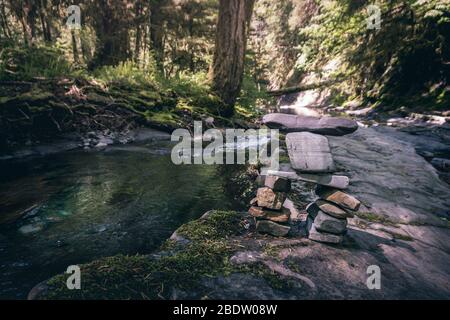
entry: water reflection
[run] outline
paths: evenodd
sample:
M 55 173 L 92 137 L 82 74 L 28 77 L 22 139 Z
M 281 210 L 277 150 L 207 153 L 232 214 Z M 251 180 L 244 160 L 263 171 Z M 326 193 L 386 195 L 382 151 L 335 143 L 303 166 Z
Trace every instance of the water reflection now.
M 215 166 L 174 166 L 170 160 L 170 149 L 167 143 L 158 142 L 130 146 L 112 147 L 101 152 L 73 152 L 40 159 L 18 162 L 2 163 L 0 169 L 0 298 L 25 298 L 28 291 L 32 286 L 54 274 L 63 271 L 70 264 L 86 262 L 101 257 L 121 253 L 125 254 L 148 253 L 155 249 L 181 224 L 198 217 L 211 208 L 228 209 L 231 205 L 223 189 L 223 180 Z

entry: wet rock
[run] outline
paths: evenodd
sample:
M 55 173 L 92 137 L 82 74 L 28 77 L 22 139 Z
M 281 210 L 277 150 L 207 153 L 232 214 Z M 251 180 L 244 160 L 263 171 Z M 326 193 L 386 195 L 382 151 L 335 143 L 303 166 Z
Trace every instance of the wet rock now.
M 306 132 L 301 132 L 299 133 L 289 133 L 286 137 L 286 142 L 289 154 L 291 165 L 293 169 L 303 172 L 307 172 L 322 173 L 335 171 L 335 167 L 327 138 L 323 136 Z
M 261 220 L 257 222 L 256 229 L 259 233 L 269 234 L 278 237 L 282 237 L 286 236 L 289 232 L 290 231 L 290 227 L 289 226 L 285 226 L 271 221 L 265 220 Z
M 358 129 L 358 124 L 353 120 L 344 118 L 330 117 L 322 117 L 322 118 L 306 116 L 301 116 L 277 113 L 273 113 L 264 116 L 262 122 L 269 127 L 279 129 L 288 132 L 308 132 L 327 135 L 341 136 L 352 133 Z
M 289 192 L 291 189 L 291 183 L 289 179 L 284 178 L 276 176 L 267 176 L 264 183 L 265 187 L 271 188 L 273 190 L 279 192 Z
M 327 201 L 334 203 L 343 208 L 355 211 L 359 210 L 361 204 L 359 200 L 354 197 L 339 190 L 318 186 L 316 189 L 316 194 L 321 198 Z
M 338 244 L 342 243 L 343 239 L 343 235 L 337 235 L 329 233 L 321 232 L 317 230 L 311 218 L 307 220 L 308 239 L 319 242 L 334 244 Z
M 284 193 L 278 192 L 274 192 L 272 189 L 265 187 L 257 189 L 257 201 L 259 206 L 262 207 L 275 210 L 280 210 L 286 198 L 286 194 Z
M 351 218 L 355 215 L 353 213 L 346 211 L 331 203 L 323 200 L 317 200 L 315 204 L 322 211 L 336 218 L 341 219 Z
M 347 225 L 347 220 L 345 219 L 338 219 L 327 214 L 322 211 L 319 211 L 315 219 L 314 220 L 314 225 L 317 230 L 321 232 L 325 232 L 334 234 L 339 235 L 345 233 Z
M 283 211 L 278 211 L 266 209 L 259 207 L 254 206 L 249 209 L 249 211 L 250 215 L 257 218 L 264 219 L 276 222 L 285 223 L 289 221 L 290 213 L 290 211 L 286 209 L 282 210 Z

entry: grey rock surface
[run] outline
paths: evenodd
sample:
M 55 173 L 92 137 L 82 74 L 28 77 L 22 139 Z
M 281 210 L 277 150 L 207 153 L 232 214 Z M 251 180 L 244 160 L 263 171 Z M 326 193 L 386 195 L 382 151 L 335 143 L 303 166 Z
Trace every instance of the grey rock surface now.
M 286 143 L 292 168 L 303 173 L 326 173 L 335 171 L 335 167 L 329 145 L 328 140 L 325 136 L 304 132 L 300 132 L 298 133 L 289 133 L 286 137 Z

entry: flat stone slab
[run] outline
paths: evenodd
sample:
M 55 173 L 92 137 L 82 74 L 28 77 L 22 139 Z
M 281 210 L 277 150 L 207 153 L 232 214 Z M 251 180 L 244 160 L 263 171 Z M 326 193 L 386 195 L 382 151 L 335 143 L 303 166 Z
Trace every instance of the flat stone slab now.
M 329 233 L 321 232 L 317 230 L 315 225 L 312 220 L 308 218 L 307 222 L 308 238 L 311 240 L 324 243 L 336 244 L 340 244 L 343 240 L 343 236 L 341 235 L 337 235 Z
M 256 229 L 259 233 L 263 233 L 272 235 L 278 237 L 282 237 L 286 236 L 289 232 L 291 228 L 289 226 L 285 226 L 271 221 L 265 220 L 261 220 L 257 222 Z
M 287 178 L 296 181 L 301 181 L 308 182 L 331 187 L 338 189 L 344 189 L 348 188 L 350 182 L 348 177 L 344 176 L 340 176 L 328 174 L 315 174 L 297 173 L 293 171 L 283 171 L 267 170 L 268 174 Z
M 329 202 L 322 200 L 317 200 L 315 204 L 322 211 L 338 219 L 343 219 L 350 218 L 354 217 L 354 214 L 343 209 Z
M 337 190 L 320 186 L 316 188 L 316 194 L 321 198 L 325 200 L 333 203 L 345 209 L 354 211 L 358 211 L 361 204 L 359 200 L 352 196 L 339 190 Z
M 315 219 L 314 220 L 314 225 L 317 230 L 317 231 L 331 233 L 337 235 L 341 235 L 346 232 L 347 226 L 347 220 L 345 219 L 338 219 L 327 214 L 322 211 L 319 211 Z
M 263 117 L 262 122 L 270 128 L 279 129 L 286 132 L 308 132 L 327 135 L 340 136 L 352 133 L 358 129 L 358 125 L 356 121 L 347 118 L 329 117 L 325 117 L 317 118 L 319 117 L 302 116 L 279 113 L 271 113 L 273 114 L 268 114 Z
M 257 218 L 262 219 L 269 220 L 275 222 L 286 223 L 289 221 L 290 215 L 290 211 L 284 207 L 282 211 L 279 211 L 271 210 L 255 206 L 252 206 L 249 210 L 250 215 Z
M 326 173 L 335 171 L 335 167 L 329 145 L 328 139 L 324 136 L 319 135 L 307 132 L 298 132 L 296 133 L 289 133 L 286 137 L 286 143 L 292 168 L 298 171 L 309 173 Z

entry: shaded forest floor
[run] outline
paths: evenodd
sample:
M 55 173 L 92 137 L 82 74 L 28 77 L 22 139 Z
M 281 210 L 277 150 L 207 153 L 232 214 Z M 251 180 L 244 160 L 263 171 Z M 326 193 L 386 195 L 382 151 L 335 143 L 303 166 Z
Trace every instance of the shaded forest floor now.
M 172 88 L 161 88 L 148 83 L 144 84 L 123 82 L 119 81 L 106 85 L 94 79 L 62 79 L 51 80 L 17 81 L 0 81 L 0 146 L 5 151 L 19 147 L 37 145 L 71 134 L 81 141 L 87 137 L 99 133 L 106 136 L 124 136 L 130 131 L 140 127 L 148 127 L 172 133 L 175 128 L 193 128 L 193 121 L 202 121 L 209 126 L 226 127 L 249 127 L 256 114 L 238 108 L 233 117 L 226 117 L 222 115 L 227 110 L 218 97 L 204 90 L 180 86 Z

